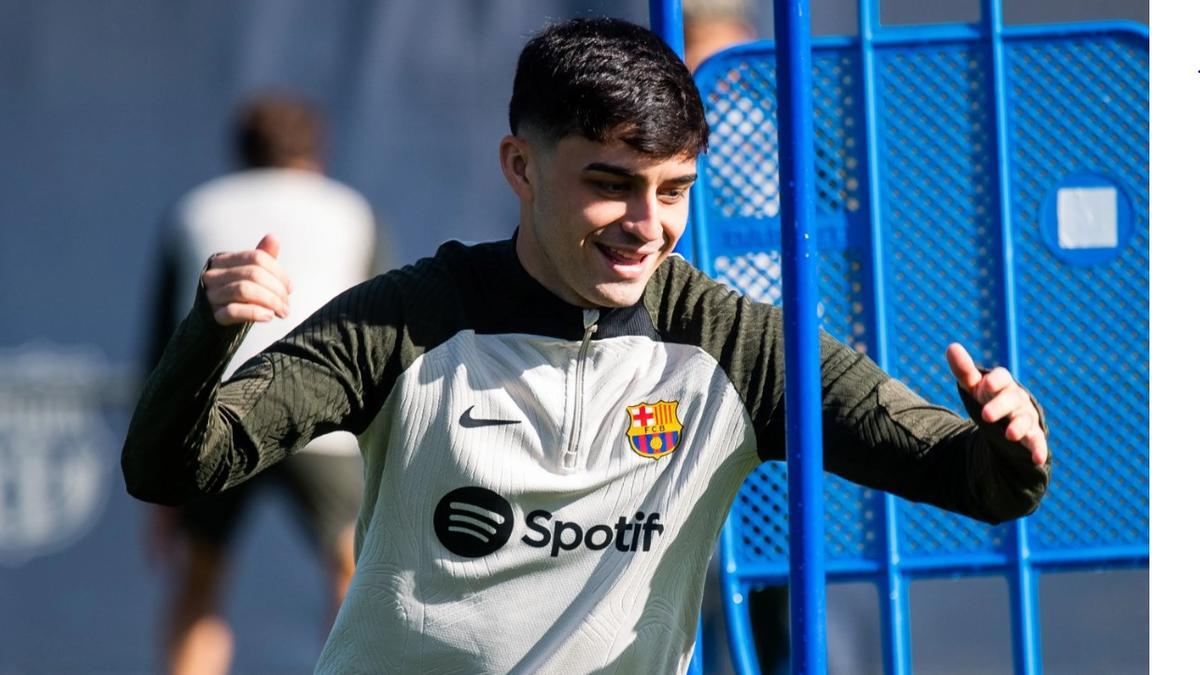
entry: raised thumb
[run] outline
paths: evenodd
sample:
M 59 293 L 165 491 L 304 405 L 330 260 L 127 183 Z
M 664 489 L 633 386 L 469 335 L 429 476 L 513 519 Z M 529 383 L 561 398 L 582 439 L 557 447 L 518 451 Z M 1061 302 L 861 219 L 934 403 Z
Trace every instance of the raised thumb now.
M 256 249 L 264 251 L 274 258 L 278 258 L 280 247 L 280 240 L 273 234 L 266 234 L 257 245 Z

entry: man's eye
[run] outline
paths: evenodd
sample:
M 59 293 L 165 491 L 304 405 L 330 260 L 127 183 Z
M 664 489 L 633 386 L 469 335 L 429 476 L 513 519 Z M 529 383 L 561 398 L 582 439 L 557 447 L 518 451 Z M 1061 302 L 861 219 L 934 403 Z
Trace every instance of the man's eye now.
M 673 189 L 665 190 L 659 193 L 661 200 L 668 203 L 672 203 L 677 202 L 685 198 L 688 192 L 688 188 L 677 188 Z

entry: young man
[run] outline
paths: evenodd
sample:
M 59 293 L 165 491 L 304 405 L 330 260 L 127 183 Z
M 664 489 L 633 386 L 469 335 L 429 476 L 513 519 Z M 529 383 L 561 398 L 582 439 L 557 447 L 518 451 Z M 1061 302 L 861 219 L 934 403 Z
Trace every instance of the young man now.
M 602 19 L 552 25 L 526 45 L 518 64 L 510 110 L 511 134 L 500 142 L 500 165 L 521 206 L 515 239 L 470 247 L 448 242 L 434 257 L 366 282 L 336 299 L 220 387 L 215 376 L 248 324 L 286 314 L 288 279 L 274 257 L 279 244 L 267 236 L 256 250 L 213 256 L 193 310 L 175 336 L 136 410 L 122 459 L 128 488 L 138 498 L 171 503 L 238 484 L 320 433 L 341 428 L 359 434 L 368 483 L 358 522 L 358 569 L 316 669 L 321 672 L 683 672 L 692 647 L 705 569 L 723 518 L 742 480 L 761 460 L 784 456 L 783 361 L 780 311 L 739 297 L 670 253 L 687 221 L 687 193 L 708 137 L 700 98 L 684 64 L 650 31 L 624 22 Z M 1039 410 L 1002 368 L 981 374 L 960 346 L 947 355 L 978 425 L 924 402 L 861 355 L 822 335 L 826 467 L 852 480 L 994 523 L 1033 511 L 1048 483 L 1047 448 Z

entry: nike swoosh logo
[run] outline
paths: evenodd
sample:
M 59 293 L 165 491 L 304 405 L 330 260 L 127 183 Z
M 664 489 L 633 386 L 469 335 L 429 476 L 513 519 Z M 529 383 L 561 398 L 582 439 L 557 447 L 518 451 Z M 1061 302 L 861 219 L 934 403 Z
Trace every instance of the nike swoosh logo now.
M 471 406 L 460 416 L 459 421 L 460 425 L 466 428 L 519 424 L 520 420 L 503 420 L 497 419 L 475 418 L 471 417 L 471 412 L 475 406 Z

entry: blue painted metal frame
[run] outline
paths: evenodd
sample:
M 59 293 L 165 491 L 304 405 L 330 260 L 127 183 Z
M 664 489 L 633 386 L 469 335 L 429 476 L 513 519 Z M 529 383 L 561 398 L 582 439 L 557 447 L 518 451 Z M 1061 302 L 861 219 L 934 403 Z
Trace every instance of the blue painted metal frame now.
M 826 672 L 824 536 L 824 489 L 818 320 L 817 261 L 817 233 L 814 220 L 814 173 L 812 55 L 808 0 L 776 1 L 775 5 L 780 203 L 786 379 L 788 490 L 788 510 L 791 529 L 789 601 L 792 672 L 819 673 Z
M 878 300 L 873 304 L 875 324 L 878 328 L 874 334 L 874 350 L 881 368 L 886 371 L 890 368 L 889 358 L 888 331 L 881 328 L 888 325 L 887 302 L 882 301 L 888 291 L 886 284 L 887 258 L 884 254 L 883 213 L 883 182 L 879 172 L 882 165 L 878 127 L 876 59 L 874 46 L 881 29 L 878 2 L 859 0 L 859 46 L 863 69 L 864 113 L 866 132 L 868 185 L 871 217 L 870 221 L 873 295 Z M 910 582 L 900 569 L 901 552 L 896 499 L 893 495 L 884 493 L 878 498 L 884 511 L 886 564 L 878 574 L 877 590 L 882 611 L 880 626 L 886 648 L 882 652 L 886 672 L 900 674 L 909 673 L 911 660 L 911 645 L 908 615 Z
M 1002 318 L 1005 327 L 1001 357 L 1020 378 L 1019 323 L 1010 169 L 1011 165 L 1006 83 L 1006 46 L 1029 40 L 1110 33 L 1149 38 L 1146 27 L 1132 22 L 1095 22 L 1090 24 L 1004 27 L 1000 0 L 981 0 L 984 9 L 980 24 L 886 27 L 879 24 L 877 0 L 860 0 L 859 38 L 838 37 L 815 40 L 818 48 L 858 47 L 861 59 L 870 218 L 871 277 L 874 292 L 873 317 L 877 326 L 887 326 L 887 263 L 882 222 L 886 197 L 881 188 L 875 54 L 877 48 L 970 41 L 987 43 L 989 48 L 992 119 L 995 129 L 991 188 L 999 231 Z M 1003 574 L 1009 579 L 1014 669 L 1022 673 L 1040 673 L 1041 655 L 1036 583 L 1040 573 L 1084 569 L 1113 569 L 1145 567 L 1149 559 L 1148 542 L 1074 549 L 1032 549 L 1027 521 L 1021 519 L 1008 529 L 1006 542 L 992 553 L 921 555 L 901 552 L 897 499 L 879 494 L 885 544 L 879 560 L 831 560 L 827 569 L 829 581 L 874 581 L 880 590 L 885 663 L 888 673 L 911 672 L 911 648 L 907 620 L 909 583 L 914 579 Z M 750 647 L 733 650 L 738 673 L 759 672 L 745 603 L 750 587 L 786 582 L 787 570 L 768 564 L 738 563 L 735 530 L 728 524 L 722 534 L 723 590 L 731 643 Z M 712 244 L 702 208 L 693 209 L 694 257 L 712 276 Z M 791 542 L 821 541 L 821 523 L 800 525 L 800 518 L 793 518 Z M 780 159 L 782 223 L 796 222 L 789 214 L 789 160 Z M 889 367 L 888 330 L 875 330 L 872 350 L 885 370 Z M 783 88 L 796 77 L 780 77 L 780 149 L 786 153 L 785 127 L 789 123 Z M 811 654 L 799 656 L 793 667 L 804 673 L 819 670 Z M 703 204 L 709 199 L 707 182 L 698 183 L 693 204 Z M 726 54 L 762 52 L 764 42 L 730 49 Z M 777 55 L 781 74 L 790 48 L 782 46 Z M 775 21 L 786 30 L 796 13 Z M 793 255 L 785 251 L 783 269 L 787 275 Z M 704 176 L 709 158 L 702 158 L 700 171 Z
M 1003 265 L 1006 362 L 1014 378 L 1021 380 L 1017 333 L 1019 319 L 1016 300 L 1009 168 L 1010 164 L 1004 67 L 1003 22 L 1001 0 L 982 0 L 990 38 L 992 58 L 993 111 L 996 133 L 996 171 Z M 1010 616 L 1014 671 L 1025 674 L 1039 673 L 1041 661 L 1040 624 L 1036 573 L 1029 562 L 1030 552 L 1026 521 L 1020 518 L 1010 530 L 1009 554 L 1016 563 L 1008 569 L 1010 598 Z

